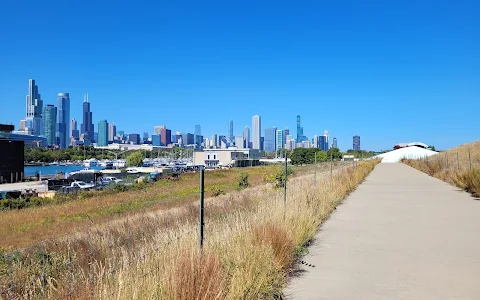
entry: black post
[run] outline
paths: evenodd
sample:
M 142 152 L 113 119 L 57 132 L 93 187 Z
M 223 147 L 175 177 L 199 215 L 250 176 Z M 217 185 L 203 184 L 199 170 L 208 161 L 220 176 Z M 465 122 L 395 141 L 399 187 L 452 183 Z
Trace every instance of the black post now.
M 204 233 L 204 170 L 203 166 L 200 166 L 200 216 L 199 233 L 200 237 L 199 246 L 200 244 L 200 249 L 201 251 L 203 247 Z
M 331 173 L 330 171 L 331 175 L 332 186 L 333 188 L 333 155 L 331 152 L 331 171 L 330 169 Z
M 315 160 L 314 165 L 314 190 L 316 190 L 316 163 L 317 165 L 316 156 L 316 151 L 314 155 L 315 155 L 314 162 Z

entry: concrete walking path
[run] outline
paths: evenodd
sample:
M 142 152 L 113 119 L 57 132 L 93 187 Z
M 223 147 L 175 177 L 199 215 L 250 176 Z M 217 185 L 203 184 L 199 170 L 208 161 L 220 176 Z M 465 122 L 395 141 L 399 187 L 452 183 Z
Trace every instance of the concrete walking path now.
M 288 299 L 476 299 L 480 299 L 480 201 L 450 185 L 405 165 L 399 163 L 385 164 L 379 164 L 367 178 L 337 209 L 321 228 L 317 234 L 313 245 L 309 247 L 309 253 L 303 260 L 315 267 L 300 265 L 284 292 Z

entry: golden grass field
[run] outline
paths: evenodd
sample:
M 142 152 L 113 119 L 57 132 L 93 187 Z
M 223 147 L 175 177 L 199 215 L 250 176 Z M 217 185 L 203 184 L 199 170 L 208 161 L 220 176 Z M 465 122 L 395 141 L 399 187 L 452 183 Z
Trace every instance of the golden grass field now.
M 417 160 L 406 159 L 402 161 L 411 166 L 432 176 L 454 185 L 470 193 L 475 196 L 480 196 L 480 141 L 474 142 L 458 146 L 428 158 Z
M 0 298 L 29 299 L 43 298 L 49 299 L 111 299 L 268 299 L 281 296 L 288 273 L 295 261 L 303 252 L 320 225 L 337 205 L 361 182 L 374 167 L 377 161 L 360 162 L 357 167 L 337 167 L 331 178 L 329 164 L 318 165 L 316 185 L 310 167 L 308 174 L 299 174 L 288 181 L 286 204 L 283 199 L 283 190 L 260 184 L 249 188 L 206 200 L 205 215 L 205 243 L 201 253 L 198 246 L 198 206 L 186 200 L 179 204 L 162 207 L 152 206 L 149 211 L 125 216 L 67 236 L 45 241 L 5 256 L 0 263 Z M 206 174 L 206 189 L 220 183 L 218 177 L 210 180 Z M 198 175 L 192 174 L 192 188 L 196 186 L 195 197 L 198 201 Z M 175 191 L 188 189 L 169 182 L 175 187 Z M 154 186 L 156 192 L 162 193 L 160 186 Z M 90 209 L 94 209 L 94 203 L 87 202 Z M 114 198 L 108 203 L 116 203 Z M 259 180 L 252 176 L 251 181 Z

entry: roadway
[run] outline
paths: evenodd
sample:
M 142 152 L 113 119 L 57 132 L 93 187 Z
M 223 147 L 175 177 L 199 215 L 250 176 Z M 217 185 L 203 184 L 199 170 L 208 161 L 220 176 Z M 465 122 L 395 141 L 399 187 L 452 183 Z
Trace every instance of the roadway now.
M 345 200 L 319 230 L 312 245 L 303 260 L 316 267 L 299 265 L 291 277 L 288 285 L 284 292 L 288 299 L 480 299 L 480 201 L 450 185 L 405 165 L 398 163 L 384 163 L 377 166 L 364 183 Z

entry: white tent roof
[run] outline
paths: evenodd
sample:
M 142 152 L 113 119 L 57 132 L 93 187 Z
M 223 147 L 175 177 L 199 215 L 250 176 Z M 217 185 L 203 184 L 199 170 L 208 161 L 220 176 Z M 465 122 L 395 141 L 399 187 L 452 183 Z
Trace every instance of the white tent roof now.
M 414 146 L 402 148 L 385 153 L 375 156 L 382 159 L 382 163 L 392 163 L 399 162 L 402 158 L 413 159 L 419 159 L 434 155 L 439 153 L 437 152 Z

